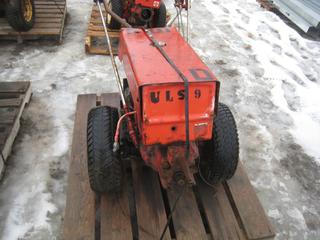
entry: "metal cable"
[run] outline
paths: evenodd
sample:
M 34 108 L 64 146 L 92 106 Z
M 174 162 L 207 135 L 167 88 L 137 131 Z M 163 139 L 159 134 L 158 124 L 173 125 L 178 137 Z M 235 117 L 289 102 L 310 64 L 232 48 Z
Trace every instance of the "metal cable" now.
M 178 196 L 175 201 L 168 217 L 167 220 L 166 224 L 163 230 L 161 235 L 160 240 L 163 240 L 165 233 L 172 219 L 173 214 L 176 208 L 178 202 L 185 191 L 185 189 L 189 186 L 186 184 L 183 188 Z
M 205 183 L 209 186 L 213 188 L 217 187 L 216 186 L 208 182 L 203 176 L 201 172 L 200 165 L 201 158 L 199 153 L 199 160 L 197 165 L 198 171 L 200 177 L 203 181 Z

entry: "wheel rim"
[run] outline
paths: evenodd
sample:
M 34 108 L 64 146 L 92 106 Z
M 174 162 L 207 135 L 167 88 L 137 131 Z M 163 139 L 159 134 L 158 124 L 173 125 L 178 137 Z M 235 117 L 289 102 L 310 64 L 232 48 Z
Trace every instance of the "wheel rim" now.
M 25 21 L 29 22 L 32 20 L 33 12 L 32 3 L 31 1 L 33 0 L 22 0 L 23 12 L 24 17 Z
M 111 21 L 111 15 L 106 12 L 107 16 L 107 25 L 109 25 Z M 111 0 L 108 2 L 108 6 L 111 11 L 112 9 L 112 7 Z

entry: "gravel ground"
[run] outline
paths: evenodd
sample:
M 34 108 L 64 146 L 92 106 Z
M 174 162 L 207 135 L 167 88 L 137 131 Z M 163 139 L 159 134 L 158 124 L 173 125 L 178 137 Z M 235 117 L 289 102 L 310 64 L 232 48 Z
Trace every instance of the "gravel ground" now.
M 275 15 L 260 8 L 254 0 L 200 0 L 193 2 L 191 16 L 191 44 L 221 82 L 221 100 L 230 106 L 234 114 L 238 125 L 241 145 L 241 159 L 264 207 L 277 231 L 277 239 L 320 239 L 320 102 L 320 67 L 320 43 L 304 39 Z M 65 204 L 66 182 L 76 99 L 77 94 L 88 93 L 115 92 L 116 88 L 109 59 L 103 56 L 87 56 L 84 52 L 84 38 L 92 2 L 81 0 L 68 0 L 68 15 L 63 44 L 58 47 L 49 42 L 27 42 L 23 45 L 1 42 L 0 63 L 0 81 L 32 80 L 33 97 L 31 102 L 24 112 L 22 126 L 14 145 L 5 176 L 0 185 L 0 238 L 5 240 L 18 239 L 59 239 Z

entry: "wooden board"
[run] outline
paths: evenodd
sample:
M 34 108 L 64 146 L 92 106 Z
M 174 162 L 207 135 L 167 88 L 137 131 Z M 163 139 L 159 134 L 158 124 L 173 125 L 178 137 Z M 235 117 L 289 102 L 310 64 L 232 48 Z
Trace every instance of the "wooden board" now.
M 85 41 L 85 49 L 86 53 L 91 54 L 105 55 L 109 55 L 105 34 L 102 23 L 98 7 L 94 5 L 92 9 L 90 20 Z M 108 31 L 112 45 L 113 50 L 113 54 L 117 55 L 118 51 L 119 31 L 117 30 L 111 30 L 109 29 Z M 104 9 L 103 10 L 103 14 L 105 19 L 106 19 L 106 13 Z
M 26 32 L 17 32 L 10 26 L 5 18 L 0 18 L 0 39 L 7 40 L 12 40 L 12 39 L 20 41 L 34 39 L 38 39 L 42 38 L 49 39 L 54 39 L 61 43 L 62 41 L 64 27 L 66 16 L 67 11 L 66 0 L 35 0 L 35 23 L 32 29 Z
M 90 190 L 87 172 L 86 137 L 85 138 L 87 115 L 91 108 L 100 105 L 107 105 L 116 106 L 120 102 L 119 95 L 114 94 L 92 95 L 82 95 L 78 97 L 70 166 L 67 195 L 67 205 L 65 211 L 63 239 L 81 239 L 159 239 L 173 205 L 182 190 L 182 195 L 173 214 L 171 223 L 165 234 L 164 239 L 175 239 L 179 240 L 192 239 L 220 239 L 227 240 L 234 239 L 245 240 L 272 239 L 275 234 L 254 190 L 241 164 L 240 163 L 234 178 L 213 188 L 205 184 L 197 178 L 197 185 L 193 188 L 179 188 L 167 190 L 162 189 L 157 174 L 151 169 L 143 164 L 142 160 L 132 157 L 130 163 L 125 169 L 125 178 L 122 192 L 115 195 L 108 194 L 100 196 L 96 195 Z
M 31 87 L 30 82 L 0 82 L 0 154 L 0 180 L 2 176 L 5 168 L 7 159 L 11 151 L 13 143 L 18 133 L 20 126 L 20 118 L 24 109 L 26 105 L 29 101 L 31 97 Z

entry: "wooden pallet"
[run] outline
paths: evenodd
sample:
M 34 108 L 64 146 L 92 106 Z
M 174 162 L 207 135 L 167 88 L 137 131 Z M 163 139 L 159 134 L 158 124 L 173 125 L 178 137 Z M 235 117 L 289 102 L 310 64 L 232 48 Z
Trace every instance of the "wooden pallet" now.
M 86 53 L 90 54 L 109 55 L 109 52 L 106 41 L 105 34 L 102 23 L 98 7 L 94 5 L 92 9 L 90 20 L 88 27 L 87 34 L 85 41 L 85 49 Z M 113 54 L 117 54 L 118 50 L 119 34 L 119 30 L 108 30 L 111 42 L 112 42 Z M 106 13 L 104 9 L 103 10 L 104 17 L 106 20 Z
M 107 194 L 100 196 L 94 194 L 90 189 L 87 171 L 86 134 L 87 115 L 90 109 L 98 105 L 107 105 L 116 106 L 120 101 L 117 93 L 105 94 L 98 98 L 95 94 L 82 95 L 78 96 L 68 181 L 67 198 L 63 231 L 63 239 L 67 240 L 78 239 L 124 239 L 159 239 L 162 230 L 166 223 L 166 219 L 170 208 L 180 189 L 166 191 L 161 188 L 157 175 L 151 168 L 143 166 L 142 161 L 134 158 L 131 162 L 131 167 L 127 168 L 124 187 L 122 192 L 116 195 Z M 204 184 L 200 181 L 194 189 L 187 189 L 178 203 L 170 229 L 166 232 L 165 239 L 272 239 L 275 234 L 248 178 L 241 164 L 240 164 L 235 175 L 230 181 L 219 185 L 214 189 Z
M 19 42 L 24 41 L 22 40 L 38 39 L 42 38 L 47 39 L 54 39 L 61 43 L 62 41 L 64 27 L 66 16 L 67 11 L 66 0 L 35 0 L 35 15 L 36 13 L 35 23 L 34 27 L 30 30 L 26 32 L 17 32 L 10 26 L 5 18 L 0 18 L 0 39 L 6 40 L 10 40 L 15 39 Z
M 14 140 L 18 133 L 20 126 L 20 118 L 24 109 L 26 104 L 29 102 L 31 95 L 31 87 L 30 82 L 0 82 L 0 154 L 0 180 L 3 173 L 5 167 L 6 161 L 11 151 Z

